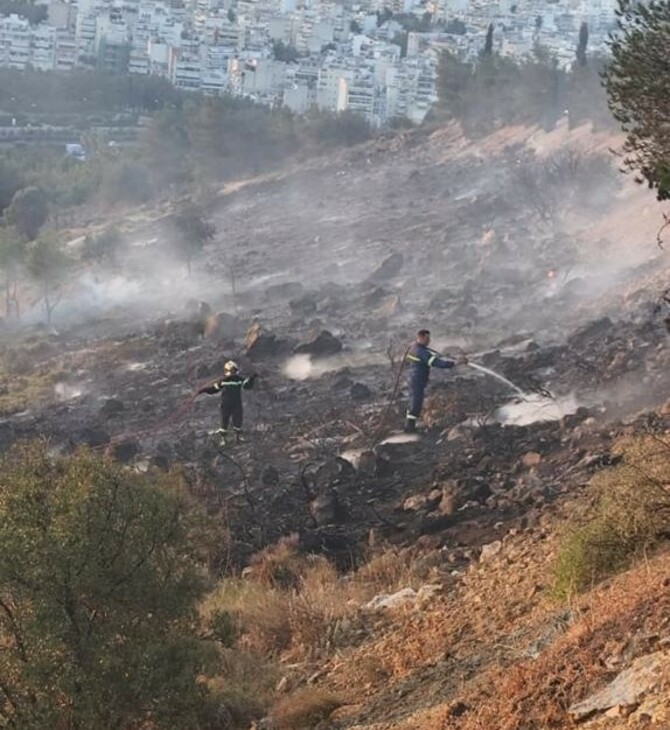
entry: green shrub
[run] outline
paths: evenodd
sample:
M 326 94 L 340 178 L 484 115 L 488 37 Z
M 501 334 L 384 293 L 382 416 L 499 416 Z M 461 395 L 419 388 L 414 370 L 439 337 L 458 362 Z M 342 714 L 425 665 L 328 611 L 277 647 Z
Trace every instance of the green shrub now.
M 629 566 L 636 559 L 642 556 L 668 534 L 667 521 L 670 514 L 670 495 L 666 488 L 670 480 L 670 445 L 652 436 L 639 439 L 628 439 L 618 443 L 614 450 L 622 459 L 619 464 L 598 474 L 590 483 L 596 496 L 593 505 L 584 519 L 569 529 L 559 552 L 555 566 L 554 593 L 561 598 L 566 598 Z

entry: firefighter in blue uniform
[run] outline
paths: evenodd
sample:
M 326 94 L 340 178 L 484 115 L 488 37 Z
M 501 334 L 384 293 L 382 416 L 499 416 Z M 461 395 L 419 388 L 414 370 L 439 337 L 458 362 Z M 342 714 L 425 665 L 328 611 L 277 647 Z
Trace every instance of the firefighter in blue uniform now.
M 461 356 L 456 359 L 444 358 L 429 347 L 430 341 L 430 334 L 428 330 L 422 329 L 417 334 L 416 341 L 410 348 L 406 357 L 409 367 L 408 383 L 410 396 L 404 431 L 412 434 L 416 429 L 416 423 L 420 416 L 424 398 L 425 389 L 428 382 L 431 368 L 449 369 L 468 362 L 467 357 Z
M 253 374 L 247 378 L 242 377 L 239 373 L 238 365 L 232 360 L 225 363 L 223 377 L 212 384 L 199 390 L 197 394 L 212 394 L 221 393 L 221 428 L 214 432 L 221 436 L 221 446 L 225 445 L 229 432 L 228 428 L 231 421 L 237 442 L 243 441 L 242 432 L 243 417 L 242 390 L 250 390 L 253 386 L 257 374 Z

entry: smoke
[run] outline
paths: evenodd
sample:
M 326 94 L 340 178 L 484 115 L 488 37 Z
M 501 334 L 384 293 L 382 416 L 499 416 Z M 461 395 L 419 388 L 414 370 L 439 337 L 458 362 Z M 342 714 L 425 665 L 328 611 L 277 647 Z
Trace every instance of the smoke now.
M 85 389 L 83 385 L 76 385 L 60 382 L 62 383 L 56 383 L 54 387 L 54 392 L 59 401 L 64 401 L 75 400 L 85 394 Z
M 523 426 L 538 422 L 559 420 L 565 416 L 573 413 L 579 408 L 580 404 L 574 394 L 560 397 L 553 399 L 534 394 L 528 394 L 523 400 L 507 404 L 499 409 L 495 416 L 495 420 L 505 425 Z
M 319 378 L 325 374 L 341 370 L 346 367 L 351 368 L 379 365 L 384 359 L 384 355 L 378 352 L 350 351 L 330 357 L 313 359 L 309 354 L 299 354 L 289 357 L 282 367 L 282 374 L 290 380 L 301 381 Z

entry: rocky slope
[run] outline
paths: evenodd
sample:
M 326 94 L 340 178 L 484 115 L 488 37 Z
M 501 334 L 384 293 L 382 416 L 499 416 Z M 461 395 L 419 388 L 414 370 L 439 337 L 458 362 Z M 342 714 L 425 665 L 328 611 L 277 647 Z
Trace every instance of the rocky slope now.
M 545 595 L 561 524 L 593 475 L 615 464 L 614 444 L 621 436 L 668 435 L 670 370 L 663 293 L 670 267 L 655 239 L 662 215 L 650 195 L 619 176 L 605 154 L 612 137 L 584 128 L 543 133 L 519 127 L 470 143 L 449 127 L 430 133 L 406 133 L 223 190 L 209 210 L 219 232 L 193 277 L 186 278 L 160 249 L 166 221 L 160 213 L 130 214 L 120 223 L 133 248 L 121 272 L 85 272 L 57 313 L 58 333 L 35 327 L 3 335 L 2 447 L 18 439 L 42 434 L 56 450 L 87 443 L 139 469 L 181 467 L 195 496 L 229 525 L 230 537 L 216 561 L 242 569 L 257 551 L 290 534 L 303 552 L 323 554 L 345 571 L 364 563 L 372 545 L 409 551 L 432 587 L 389 617 L 376 618 L 356 640 L 293 669 L 283 688 L 298 689 L 308 675 L 344 702 L 321 728 L 567 728 L 579 715 L 568 708 L 647 651 L 665 668 L 664 606 L 654 604 L 667 560 L 658 556 L 645 575 L 631 572 L 566 609 Z M 396 370 L 404 349 L 419 326 L 429 326 L 440 349 L 462 349 L 521 388 L 523 396 L 467 367 L 448 378 L 434 377 L 425 415 L 427 429 L 417 442 L 394 437 L 402 421 L 403 397 Z M 206 432 L 218 424 L 215 399 L 191 399 L 196 388 L 216 376 L 229 356 L 260 375 L 257 390 L 245 397 L 249 441 L 222 451 Z M 549 664 L 578 649 L 584 653 L 584 678 L 566 683 L 566 695 L 536 688 Z M 634 625 L 633 649 L 618 648 L 617 662 L 598 671 L 592 643 L 603 621 L 606 641 L 624 641 L 629 619 Z M 543 719 L 529 708 L 549 696 L 554 712 Z M 501 708 L 500 692 L 515 698 L 506 715 Z M 596 727 L 617 727 L 622 718 L 607 717 Z M 623 597 L 635 590 L 640 602 L 632 608 Z M 648 619 L 631 618 L 633 609 L 649 613 Z M 617 598 L 617 610 L 599 612 Z M 658 637 L 644 644 L 645 631 Z

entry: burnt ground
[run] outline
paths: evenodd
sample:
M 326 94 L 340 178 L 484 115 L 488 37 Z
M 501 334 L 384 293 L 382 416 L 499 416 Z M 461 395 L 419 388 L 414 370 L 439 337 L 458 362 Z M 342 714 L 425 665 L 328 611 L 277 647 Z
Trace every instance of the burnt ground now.
M 86 312 L 65 307 L 58 334 L 36 326 L 3 335 L 4 416 L 0 424 L 2 448 L 21 438 L 45 436 L 56 450 L 87 444 L 142 470 L 181 468 L 194 496 L 228 525 L 231 539 L 217 559 L 243 567 L 253 553 L 283 536 L 297 534 L 304 550 L 329 553 L 344 569 L 357 561 L 371 538 L 448 547 L 452 562 L 468 562 L 480 548 L 511 528 L 536 525 L 547 505 L 585 482 L 594 471 L 610 463 L 609 445 L 622 432 L 667 427 L 670 367 L 663 307 L 655 311 L 668 263 L 644 232 L 626 243 L 593 236 L 593 220 L 640 210 L 646 199 L 620 184 L 615 171 L 595 179 L 587 166 L 566 179 L 548 183 L 550 200 L 537 200 L 518 168 L 530 151 L 529 131 L 468 146 L 451 130 L 427 136 L 414 134 L 388 139 L 234 188 L 210 204 L 218 233 L 191 281 L 179 273 L 170 284 L 153 276 L 159 256 L 163 221 L 125 223 L 125 231 L 134 246 L 120 275 L 141 294 Z M 507 387 L 468 368 L 433 376 L 421 440 L 409 443 L 384 443 L 402 425 L 403 389 L 395 390 L 398 361 L 418 326 L 429 326 L 439 349 L 468 351 L 474 360 L 508 377 L 528 394 L 521 402 Z M 220 449 L 206 431 L 217 426 L 218 402 L 204 396 L 189 402 L 196 388 L 219 374 L 229 356 L 259 375 L 258 388 L 245 395 L 248 443 Z M 245 333 L 253 320 L 262 326 L 245 344 Z M 334 339 L 313 337 L 326 329 Z

